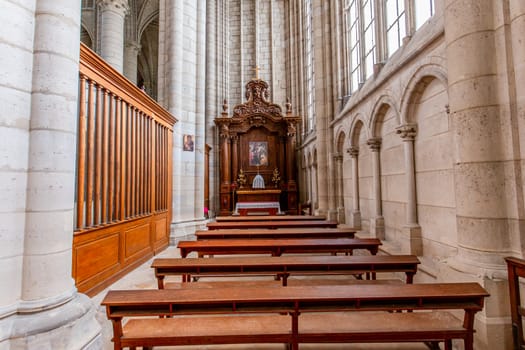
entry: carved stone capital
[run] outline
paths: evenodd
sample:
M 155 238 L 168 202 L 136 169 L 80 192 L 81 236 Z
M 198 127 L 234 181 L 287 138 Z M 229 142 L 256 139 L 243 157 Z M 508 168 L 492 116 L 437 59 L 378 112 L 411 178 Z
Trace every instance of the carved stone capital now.
M 343 155 L 340 153 L 335 153 L 333 156 L 334 161 L 337 162 L 341 162 L 343 159 Z
M 126 49 L 127 49 L 134 52 L 137 56 L 141 49 L 141 45 L 138 43 L 134 41 L 127 41 L 125 45 Z
M 396 128 L 396 133 L 400 135 L 400 137 L 406 141 L 414 141 L 415 138 L 417 134 L 417 124 L 413 124 L 411 123 L 409 124 L 405 124 L 401 125 Z
M 369 138 L 371 139 L 367 140 L 367 144 L 373 152 L 377 152 L 379 151 L 381 147 L 382 139 L 380 138 Z
M 124 16 L 128 13 L 129 9 L 129 5 L 128 0 L 97 0 L 97 5 L 103 10 L 107 10 L 119 13 L 120 15 Z
M 359 154 L 359 148 L 357 147 L 350 147 L 347 149 L 347 153 L 353 158 L 357 157 Z

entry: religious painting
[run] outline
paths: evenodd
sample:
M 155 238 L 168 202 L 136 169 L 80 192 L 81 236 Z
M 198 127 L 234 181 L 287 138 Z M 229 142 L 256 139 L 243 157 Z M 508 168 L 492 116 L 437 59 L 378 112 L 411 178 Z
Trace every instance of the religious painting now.
M 193 152 L 194 150 L 194 146 L 193 135 L 184 134 L 183 137 L 183 151 L 188 151 Z
M 249 166 L 268 166 L 268 142 L 261 142 L 257 141 L 255 142 L 249 142 Z

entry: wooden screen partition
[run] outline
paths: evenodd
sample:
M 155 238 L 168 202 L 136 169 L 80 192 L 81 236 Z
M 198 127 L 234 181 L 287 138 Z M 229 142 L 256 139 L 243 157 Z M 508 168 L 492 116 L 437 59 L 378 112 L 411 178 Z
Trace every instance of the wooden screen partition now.
M 82 44 L 81 51 L 79 89 L 78 138 L 75 225 L 73 244 L 73 276 L 79 291 L 89 294 L 95 293 L 152 256 L 168 245 L 171 216 L 172 166 L 172 143 L 173 125 L 177 120 L 142 91 L 108 65 L 98 56 Z

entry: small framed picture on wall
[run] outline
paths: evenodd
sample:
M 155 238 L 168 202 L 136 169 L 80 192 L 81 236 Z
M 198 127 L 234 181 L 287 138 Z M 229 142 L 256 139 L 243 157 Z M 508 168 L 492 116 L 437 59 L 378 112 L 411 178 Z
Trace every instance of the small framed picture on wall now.
M 194 137 L 193 135 L 185 134 L 183 136 L 183 151 L 188 151 L 193 152 L 194 150 Z

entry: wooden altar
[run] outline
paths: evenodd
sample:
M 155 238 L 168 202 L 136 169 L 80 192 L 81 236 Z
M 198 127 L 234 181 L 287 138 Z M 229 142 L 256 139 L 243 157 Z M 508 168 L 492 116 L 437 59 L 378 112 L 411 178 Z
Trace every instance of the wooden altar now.
M 254 79 L 246 84 L 246 94 L 247 102 L 234 107 L 232 116 L 228 116 L 228 106 L 225 99 L 221 116 L 215 118 L 215 123 L 219 131 L 220 145 L 220 179 L 219 198 L 220 202 L 219 215 L 231 215 L 235 208 L 237 203 L 258 202 L 279 203 L 279 210 L 287 214 L 298 214 L 297 173 L 295 157 L 296 127 L 301 118 L 292 115 L 291 105 L 287 100 L 286 107 L 286 112 L 283 116 L 281 107 L 268 101 L 268 85 L 264 80 Z M 252 181 L 257 177 L 263 179 L 265 187 L 252 188 Z

